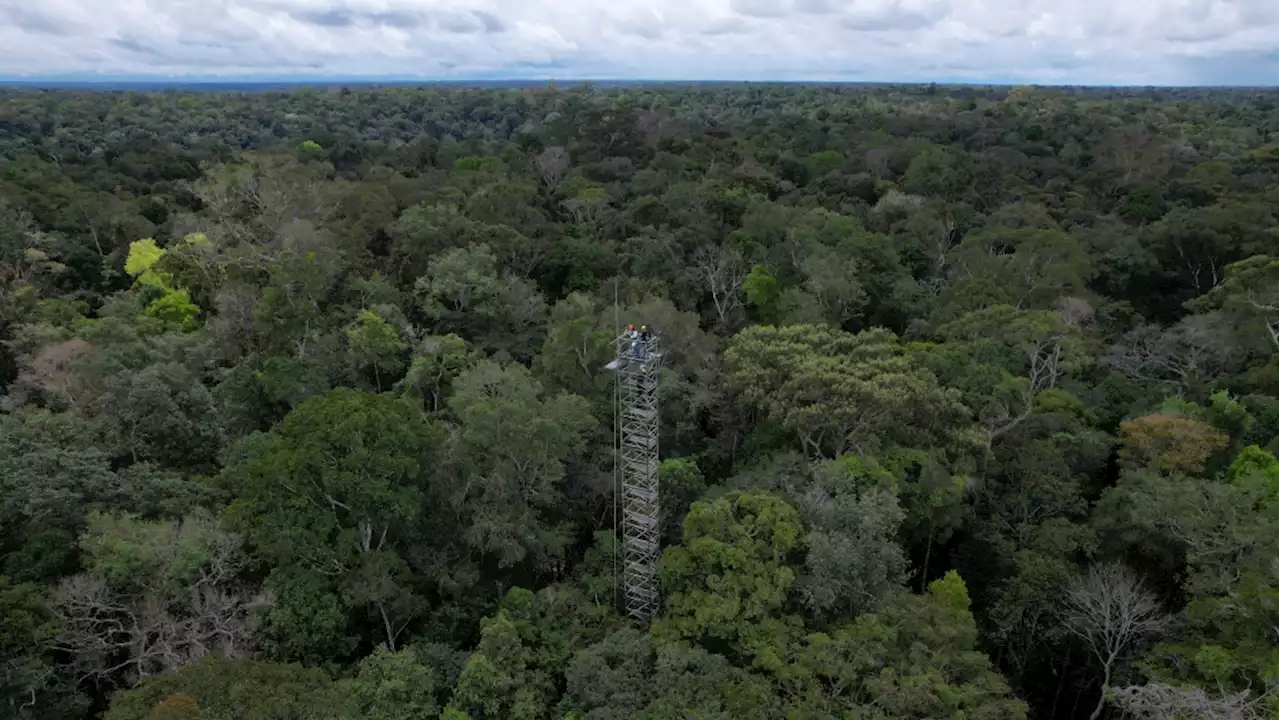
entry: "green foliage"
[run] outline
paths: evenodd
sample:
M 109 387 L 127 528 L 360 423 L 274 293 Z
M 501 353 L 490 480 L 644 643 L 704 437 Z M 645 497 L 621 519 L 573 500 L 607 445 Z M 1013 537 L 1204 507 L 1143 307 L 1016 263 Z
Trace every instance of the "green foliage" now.
M 28 583 L 14 583 L 6 575 L 0 575 L 0 659 L 0 717 L 15 720 L 53 719 L 81 714 L 87 705 L 87 700 L 59 681 L 53 656 L 54 642 L 57 632 L 56 620 L 46 607 L 46 599 L 40 586 Z
M 119 454 L 129 456 L 135 461 L 157 461 L 173 467 L 205 467 L 217 457 L 222 447 L 224 435 L 211 393 L 187 367 L 177 363 L 164 362 L 150 365 L 136 372 L 124 371 L 107 378 L 102 387 L 102 393 L 94 403 L 99 426 L 107 444 Z
M 191 697 L 199 709 L 198 717 L 217 720 L 235 718 L 247 720 L 321 720 L 343 715 L 346 700 L 341 692 L 336 692 L 332 679 L 323 671 L 299 666 L 243 660 L 208 659 L 172 674 L 149 678 L 137 688 L 116 695 L 104 717 L 108 720 L 150 720 L 154 708 L 178 693 Z
M 966 154 L 953 148 L 939 147 L 929 147 L 920 152 L 909 164 L 902 179 L 903 189 L 911 193 L 942 198 L 948 200 L 958 199 L 969 187 L 972 181 L 972 171 L 968 166 L 968 158 Z
M 93 427 L 71 414 L 54 414 L 39 410 L 21 412 L 0 417 L 0 509 L 0 547 L 6 555 L 4 570 L 15 579 L 47 581 L 73 565 L 76 551 L 74 539 L 85 526 L 86 516 L 95 511 L 127 509 L 148 515 L 177 514 L 208 496 L 198 484 L 143 463 L 118 472 L 111 469 L 111 456 L 93 442 Z
M 479 244 L 465 248 L 454 248 L 432 258 L 425 273 L 414 285 L 422 313 L 433 322 L 433 330 L 439 333 L 456 333 L 468 340 L 479 342 L 488 347 L 504 350 L 518 357 L 531 356 L 536 336 L 536 326 L 542 322 L 546 304 L 539 292 L 528 282 L 516 276 L 499 272 L 496 257 L 488 245 Z
M 110 703 L 107 717 L 723 718 L 1061 717 L 1074 697 L 1114 716 L 1140 698 L 1199 698 L 1215 708 L 1275 685 L 1276 442 L 1276 93 L 1265 89 L 1013 87 L 696 85 L 522 90 L 390 87 L 268 93 L 0 91 L 0 693 L 0 718 L 74 718 Z M 623 323 L 645 324 L 662 339 L 658 444 L 665 614 L 647 626 L 620 619 L 620 499 L 614 467 L 614 336 Z M 1120 559 L 1151 583 L 1171 624 L 1112 663 L 1108 694 L 1056 609 L 1081 568 Z
M 545 674 L 529 671 L 530 658 L 528 649 L 523 644 L 516 626 L 503 612 L 485 623 L 476 651 L 467 661 L 458 679 L 450 706 L 453 710 L 463 712 L 475 720 L 497 720 L 501 718 L 515 718 L 531 720 L 543 716 L 548 709 L 549 695 L 552 689 Z
M 1212 692 L 1226 690 L 1238 691 L 1266 684 L 1276 677 L 1275 638 L 1272 617 L 1278 598 L 1276 578 L 1245 573 L 1240 579 L 1239 585 L 1226 595 L 1196 596 L 1183 609 L 1179 618 L 1182 630 L 1176 639 L 1155 644 L 1139 664 L 1144 673 L 1154 681 L 1199 687 Z
M 1240 338 L 1247 347 L 1265 347 L 1269 343 L 1273 350 L 1277 343 L 1277 313 L 1280 309 L 1280 296 L 1277 291 L 1277 275 L 1280 264 L 1274 256 L 1257 255 L 1226 266 L 1222 283 L 1213 287 L 1209 292 L 1188 302 L 1187 307 L 1196 312 L 1220 311 L 1235 328 L 1233 335 Z M 1265 337 L 1267 343 L 1257 342 Z
M 648 704 L 656 693 L 652 681 L 655 655 L 651 640 L 647 635 L 628 626 L 612 632 L 597 643 L 577 651 L 565 670 L 566 689 L 560 706 L 566 714 L 586 720 L 609 720 L 614 718 L 635 717 Z
M 816 618 L 847 617 L 873 610 L 905 580 L 907 561 L 896 538 L 905 516 L 899 506 L 896 479 L 872 460 L 847 455 L 827 464 L 814 471 L 814 480 L 795 500 L 810 531 L 805 538 L 807 552 L 799 589 L 807 609 Z
M 607 391 L 611 389 L 611 373 L 603 369 L 615 354 L 613 328 L 606 328 L 598 304 L 586 295 L 574 292 L 555 304 L 550 313 L 547 336 L 534 365 L 535 372 L 541 380 L 599 403 Z
M 848 454 L 837 460 L 811 464 L 800 455 L 777 455 L 773 462 L 734 478 L 731 485 L 776 492 L 795 508 L 805 528 L 803 566 L 799 569 L 795 593 L 813 624 L 824 625 L 876 609 L 884 598 L 895 595 L 905 579 L 907 559 L 897 538 L 905 518 L 898 501 L 899 481 L 873 459 Z
M 445 397 L 450 393 L 454 379 L 475 361 L 475 357 L 462 339 L 451 334 L 442 337 L 432 336 L 423 339 L 413 353 L 413 358 L 404 378 L 396 385 L 400 392 L 420 398 L 430 412 L 441 411 Z
M 1159 186 L 1151 183 L 1145 183 L 1133 187 L 1125 196 L 1117 206 L 1117 211 L 1120 216 L 1131 223 L 1142 224 L 1153 222 L 1160 219 L 1167 211 L 1168 205 L 1163 197 Z
M 297 145 L 295 149 L 300 159 L 307 160 L 314 160 L 323 157 L 324 153 L 324 148 L 313 140 L 308 139 L 303 141 Z
M 743 280 L 743 290 L 763 320 L 767 322 L 776 321 L 780 297 L 776 278 L 762 265 L 756 264 Z
M 548 716 L 559 694 L 559 680 L 577 649 L 603 638 L 609 614 L 570 588 L 553 585 L 536 594 L 519 588 L 508 593 L 496 615 L 481 620 L 481 641 L 459 673 L 450 708 L 474 718 L 536 718 Z
M 393 398 L 346 389 L 337 389 L 307 401 L 289 414 L 276 430 L 236 454 L 236 459 L 224 470 L 222 482 L 240 499 L 232 511 L 243 519 L 262 549 L 280 562 L 300 562 L 314 568 L 349 567 L 357 553 L 374 551 L 421 510 L 433 440 L 430 426 Z
M 975 310 L 995 305 L 1010 305 L 1020 309 L 1049 309 L 1061 298 L 1079 296 L 1094 273 L 1091 260 L 1084 246 L 1075 236 L 1055 230 L 1025 228 L 1012 230 L 1002 229 L 976 233 L 967 238 L 956 248 L 953 269 L 954 283 L 949 292 L 949 307 L 959 311 Z
M 705 644 L 711 649 L 724 648 L 759 668 L 772 669 L 781 665 L 780 651 L 795 628 L 795 619 L 783 612 L 797 575 L 789 563 L 791 553 L 800 548 L 801 532 L 799 517 L 790 505 L 768 492 L 732 492 L 715 500 L 694 503 L 684 521 L 683 544 L 664 551 L 660 571 L 665 594 L 665 612 L 654 628 L 659 637 L 679 638 Z
M 148 305 L 146 311 L 148 315 L 178 326 L 182 329 L 188 331 L 195 330 L 199 325 L 197 320 L 201 309 L 191 302 L 190 294 L 185 290 L 173 290 L 165 293 Z
M 904 517 L 902 530 L 908 541 L 908 547 L 924 546 L 919 572 L 922 580 L 928 578 L 934 543 L 948 541 L 964 523 L 965 501 L 969 490 L 967 476 L 951 474 L 934 453 L 899 449 L 885 459 L 886 468 L 899 478 L 899 497 Z
M 691 648 L 681 645 L 664 645 L 656 649 L 655 671 L 650 685 L 656 689 L 656 696 L 637 717 L 646 720 L 656 720 L 678 716 L 724 720 L 738 719 L 759 720 L 775 716 L 780 703 L 771 686 L 762 678 L 734 666 L 723 657 L 699 648 Z
M 72 414 L 55 414 L 39 410 L 0 416 L 0 490 L 4 499 L 0 507 L 0 527 L 8 528 L 22 525 L 27 522 L 44 526 L 69 524 L 74 527 L 87 509 L 101 503 L 111 495 L 117 480 L 111 469 L 109 456 L 91 442 L 86 442 L 91 432 L 90 426 Z
M 405 367 L 400 355 L 406 350 L 407 345 L 393 326 L 374 312 L 367 310 L 360 310 L 356 323 L 347 329 L 348 351 L 353 363 L 360 369 L 372 369 L 375 380 L 375 388 L 381 393 L 383 375 L 392 376 Z
M 181 521 L 147 522 L 125 515 L 90 514 L 86 530 L 79 542 L 87 571 L 100 580 L 111 590 L 127 594 L 153 592 L 165 599 L 178 596 L 210 570 L 220 573 L 232 572 L 245 559 L 240 554 L 238 537 L 224 533 L 202 511 Z M 211 567 L 220 563 L 230 563 L 229 567 Z
M 344 691 L 349 693 L 360 717 L 370 720 L 399 720 L 411 718 L 436 717 L 441 710 L 437 699 L 441 692 L 442 672 L 429 664 L 429 659 L 421 657 L 414 645 L 393 653 L 384 645 L 380 645 L 359 663 L 355 677 L 345 683 Z
M 468 518 L 463 538 L 470 547 L 506 566 L 529 560 L 544 564 L 563 556 L 570 537 L 555 515 L 564 498 L 563 482 L 566 464 L 582 450 L 585 434 L 596 424 L 582 398 L 565 393 L 548 393 L 523 366 L 483 361 L 459 375 L 448 405 L 460 425 L 458 459 L 465 480 L 452 491 L 449 499 L 458 512 Z
M 292 567 L 278 567 L 266 578 L 265 587 L 275 600 L 261 615 L 260 643 L 273 659 L 289 662 L 300 662 L 309 666 L 320 666 L 347 658 L 359 639 L 350 633 L 349 607 L 337 593 L 332 580 L 320 572 Z
M 662 461 L 659 466 L 659 480 L 662 491 L 662 514 L 667 525 L 664 529 L 668 536 L 677 534 L 683 523 L 685 512 L 695 500 L 702 496 L 706 489 L 706 479 L 695 461 L 684 458 L 669 458 Z
M 853 335 L 821 327 L 801 325 L 778 328 L 753 326 L 735 336 L 725 354 L 729 372 L 728 380 L 745 404 L 764 410 L 770 417 L 795 433 L 804 449 L 813 456 L 835 458 L 849 451 L 872 451 L 885 442 L 944 442 L 958 430 L 965 412 L 954 393 L 940 387 L 932 373 L 914 362 L 894 335 L 879 329 Z
M 199 326 L 198 319 L 200 308 L 191 302 L 191 296 L 187 290 L 174 287 L 172 275 L 158 266 L 167 254 L 166 250 L 159 248 L 153 239 L 145 238 L 132 243 L 125 264 L 125 271 L 136 278 L 136 285 L 144 290 L 144 297 L 148 298 L 146 314 L 168 323 L 173 324 L 186 331 L 194 330 Z M 204 235 L 195 234 L 186 242 L 193 247 L 199 247 L 209 242 Z
M 136 278 L 138 284 L 163 288 L 168 286 L 168 279 L 163 275 L 153 271 L 153 268 L 166 252 L 158 247 L 154 239 L 144 238 L 130 244 L 129 251 L 125 264 L 125 271 Z
M 170 672 L 208 654 L 236 656 L 247 651 L 249 631 L 245 620 L 252 602 L 241 577 L 249 563 L 242 538 L 219 527 L 207 511 L 198 508 L 180 521 L 145 521 L 128 515 L 93 513 L 79 541 L 85 571 L 60 583 L 50 604 L 59 621 L 57 645 L 68 656 L 71 670 L 106 687 L 129 687 L 147 675 Z M 164 636 L 163 651 L 158 651 L 153 639 Z M 102 632 L 104 624 L 114 632 Z
M 1275 458 L 1256 448 L 1248 448 L 1232 463 L 1225 482 L 1197 480 L 1178 475 L 1165 476 L 1147 472 L 1132 473 L 1105 494 L 1098 508 L 1098 524 L 1116 536 L 1117 544 L 1130 546 L 1186 576 L 1184 586 L 1191 597 L 1179 615 L 1181 633 L 1152 647 L 1143 662 L 1144 671 L 1154 680 L 1183 684 L 1192 683 L 1211 690 L 1238 690 L 1265 684 L 1275 674 L 1275 631 L 1272 619 L 1277 596 L 1277 579 L 1274 558 L 1277 552 L 1276 479 Z
M 611 600 L 616 601 L 620 596 L 620 589 L 617 583 L 617 576 L 622 559 L 622 547 L 618 535 L 611 529 L 606 531 L 598 531 L 593 534 L 592 545 L 585 553 L 575 572 L 577 586 L 586 597 L 599 604 L 607 605 Z
M 407 568 L 396 547 L 427 509 L 432 486 L 431 457 L 441 444 L 435 427 L 408 406 L 391 397 L 338 388 L 302 403 L 270 434 L 245 439 L 223 472 L 220 482 L 238 497 L 230 509 L 232 521 L 252 537 L 262 555 L 278 565 L 292 564 L 338 579 L 347 605 L 366 608 L 381 621 L 379 632 L 392 649 L 407 625 L 421 612 L 421 603 L 406 580 Z M 313 580 L 304 599 L 288 617 L 302 615 L 317 602 L 327 610 L 326 620 L 335 614 L 332 592 L 316 591 Z M 318 639 L 321 647 L 330 647 L 339 642 L 336 617 Z M 285 651 L 284 657 L 297 657 L 317 642 L 309 640 L 300 647 Z M 283 647 L 290 648 L 293 642 L 283 638 Z
M 936 717 L 1026 718 L 1026 704 L 1012 698 L 1009 687 L 981 652 L 976 651 L 977 627 L 969 610 L 970 600 L 964 581 L 953 570 L 930 585 L 926 596 L 904 596 L 880 613 L 864 615 L 832 635 L 816 634 L 805 638 L 794 661 L 783 674 L 793 696 L 791 713 L 800 717 L 840 716 L 877 718 Z
M 1227 471 L 1227 478 L 1230 483 L 1242 489 L 1248 489 L 1251 482 L 1260 479 L 1271 479 L 1270 486 L 1264 490 L 1276 490 L 1274 480 L 1280 479 L 1280 465 L 1275 457 L 1256 446 L 1250 446 L 1243 449 L 1239 455 L 1233 460 Z

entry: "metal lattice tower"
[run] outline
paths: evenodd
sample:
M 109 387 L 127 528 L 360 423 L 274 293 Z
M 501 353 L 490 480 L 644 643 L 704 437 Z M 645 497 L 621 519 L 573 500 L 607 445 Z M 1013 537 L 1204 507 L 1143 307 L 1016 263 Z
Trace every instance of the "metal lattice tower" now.
M 652 336 L 646 341 L 633 339 L 624 334 L 618 338 L 616 365 L 618 392 L 619 469 L 621 474 L 622 530 L 624 569 L 623 579 L 625 611 L 631 618 L 648 622 L 656 615 L 660 603 L 656 572 L 660 547 L 658 445 L 658 409 L 657 386 L 662 354 L 657 336 Z

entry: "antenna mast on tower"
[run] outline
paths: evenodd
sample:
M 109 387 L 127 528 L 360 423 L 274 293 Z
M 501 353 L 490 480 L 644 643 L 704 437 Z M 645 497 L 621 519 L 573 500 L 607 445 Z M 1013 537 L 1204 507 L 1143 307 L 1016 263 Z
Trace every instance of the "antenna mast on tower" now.
M 613 366 L 618 376 L 617 409 L 621 482 L 624 600 L 626 615 L 644 622 L 652 620 L 658 610 L 659 596 L 656 573 L 660 547 L 658 445 L 658 371 L 663 357 L 658 338 L 646 331 L 642 336 L 632 332 L 624 333 L 617 338 L 617 355 Z

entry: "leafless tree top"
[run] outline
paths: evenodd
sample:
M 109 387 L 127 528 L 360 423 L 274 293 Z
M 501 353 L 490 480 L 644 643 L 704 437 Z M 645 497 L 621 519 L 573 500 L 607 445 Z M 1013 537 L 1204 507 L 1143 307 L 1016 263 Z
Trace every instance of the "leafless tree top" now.
M 1150 683 L 1145 685 L 1120 688 L 1113 691 L 1111 701 L 1129 717 L 1142 720 L 1261 720 L 1267 716 L 1267 694 L 1252 696 L 1247 691 L 1220 697 L 1211 697 L 1201 689 L 1177 687 L 1158 683 Z
M 1102 684 L 1104 692 L 1090 716 L 1090 720 L 1099 718 L 1106 702 L 1106 690 L 1110 685 L 1113 670 L 1129 649 L 1145 636 L 1159 629 L 1166 621 L 1155 594 L 1145 588 L 1139 578 L 1124 565 L 1116 562 L 1093 566 L 1069 585 L 1063 600 L 1062 620 L 1066 629 L 1086 644 L 1102 666 Z
M 1141 580 L 1124 565 L 1116 562 L 1093 566 L 1068 587 L 1064 599 L 1063 621 L 1066 628 L 1083 641 L 1104 664 L 1115 661 L 1127 647 L 1144 636 L 1159 629 L 1165 623 L 1165 617 L 1154 594 L 1145 588 Z

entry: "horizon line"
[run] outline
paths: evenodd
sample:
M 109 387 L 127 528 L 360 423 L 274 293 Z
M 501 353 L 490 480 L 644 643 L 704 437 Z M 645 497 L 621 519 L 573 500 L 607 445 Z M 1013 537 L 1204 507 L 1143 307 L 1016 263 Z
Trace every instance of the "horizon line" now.
M 531 77 L 509 76 L 450 78 L 432 78 L 398 75 L 306 75 L 284 76 L 260 75 L 115 75 L 84 73 L 16 76 L 0 76 L 0 87 L 30 87 L 56 89 L 61 85 L 102 86 L 125 84 L 176 87 L 196 85 L 267 85 L 304 87 L 311 85 L 499 85 L 503 84 L 538 85 L 568 84 L 687 85 L 710 84 L 761 85 L 812 85 L 1018 87 L 1104 89 L 1173 89 L 1266 90 L 1280 93 L 1280 88 L 1268 85 L 1088 83 L 1052 82 L 1029 82 L 1003 78 L 981 79 L 891 80 L 843 79 L 724 79 L 716 78 L 694 79 L 669 79 L 634 77 Z

